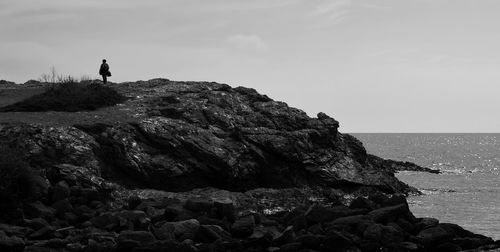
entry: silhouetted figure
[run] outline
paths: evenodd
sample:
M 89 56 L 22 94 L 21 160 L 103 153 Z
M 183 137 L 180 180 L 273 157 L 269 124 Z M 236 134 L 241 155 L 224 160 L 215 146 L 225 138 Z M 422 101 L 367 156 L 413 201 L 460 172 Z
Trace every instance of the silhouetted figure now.
M 103 59 L 102 62 L 103 62 L 100 67 L 99 73 L 102 77 L 103 79 L 103 83 L 106 84 L 107 82 L 107 77 L 111 76 L 111 74 L 109 70 L 109 65 L 107 64 L 105 59 Z

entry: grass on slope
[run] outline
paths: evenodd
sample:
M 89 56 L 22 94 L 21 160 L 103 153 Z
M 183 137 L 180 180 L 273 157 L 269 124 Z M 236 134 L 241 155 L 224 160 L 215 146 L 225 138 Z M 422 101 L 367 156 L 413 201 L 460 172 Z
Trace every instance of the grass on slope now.
M 19 102 L 0 108 L 0 112 L 33 112 L 56 111 L 64 111 L 68 112 L 87 111 L 95 110 L 104 107 L 113 106 L 126 100 L 126 98 L 111 87 L 105 86 L 98 83 L 71 81 L 52 84 L 46 88 L 45 92 L 31 97 Z

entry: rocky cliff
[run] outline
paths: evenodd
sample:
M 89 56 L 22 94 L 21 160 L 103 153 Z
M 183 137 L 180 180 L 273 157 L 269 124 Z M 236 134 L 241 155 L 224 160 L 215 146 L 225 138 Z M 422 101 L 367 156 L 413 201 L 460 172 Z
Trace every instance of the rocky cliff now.
M 145 82 L 116 84 L 116 89 L 126 93 L 140 112 L 134 120 L 112 124 L 99 122 L 66 126 L 4 123 L 0 125 L 0 140 L 12 143 L 27 151 L 27 158 L 40 169 L 54 165 L 65 163 L 84 167 L 93 171 L 96 175 L 124 184 L 173 191 L 183 191 L 207 186 L 236 191 L 243 191 L 260 187 L 281 188 L 287 187 L 320 186 L 335 188 L 347 188 L 372 187 L 388 193 L 408 192 L 409 188 L 394 177 L 390 161 L 381 162 L 367 154 L 361 142 L 349 135 L 338 133 L 339 122 L 323 113 L 319 113 L 316 118 L 310 118 L 305 112 L 269 98 L 251 89 L 242 87 L 232 88 L 225 84 L 177 82 L 158 79 Z
M 0 224 L 0 248 L 11 250 L 55 248 L 59 251 L 168 251 L 252 251 L 298 251 L 304 249 L 327 251 L 337 247 L 341 251 L 374 251 L 380 248 L 405 249 L 396 251 L 424 251 L 425 247 L 436 248 L 454 239 L 462 243 L 465 249 L 493 243 L 491 239 L 470 233 L 453 224 L 440 224 L 437 220 L 415 218 L 409 211 L 405 198 L 400 193 L 416 192 L 393 176 L 396 170 L 426 170 L 413 164 L 386 160 L 367 154 L 361 142 L 349 135 L 338 132 L 339 122 L 322 112 L 312 119 L 305 112 L 269 98 L 252 89 L 205 82 L 177 82 L 164 79 L 113 84 L 113 88 L 129 98 L 123 103 L 107 109 L 69 113 L 61 112 L 16 112 L 0 113 L 0 144 L 20 151 L 22 157 L 36 172 L 37 198 L 25 201 L 3 221 L 14 225 Z

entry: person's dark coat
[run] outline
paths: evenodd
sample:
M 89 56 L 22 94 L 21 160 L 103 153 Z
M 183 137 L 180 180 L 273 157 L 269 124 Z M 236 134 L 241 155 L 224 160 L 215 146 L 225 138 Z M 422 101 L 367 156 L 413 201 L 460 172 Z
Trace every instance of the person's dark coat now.
M 111 76 L 110 72 L 109 71 L 109 65 L 106 63 L 102 63 L 100 67 L 99 74 L 100 75 L 107 76 Z

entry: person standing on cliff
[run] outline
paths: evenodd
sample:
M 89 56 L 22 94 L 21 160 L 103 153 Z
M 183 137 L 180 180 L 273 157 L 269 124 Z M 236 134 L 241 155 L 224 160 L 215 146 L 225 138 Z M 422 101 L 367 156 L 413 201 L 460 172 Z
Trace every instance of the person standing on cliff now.
M 107 77 L 111 76 L 111 74 L 109 70 L 109 66 L 106 62 L 106 59 L 103 59 L 100 67 L 99 74 L 102 76 L 103 80 L 103 84 L 106 84 L 107 82 Z

